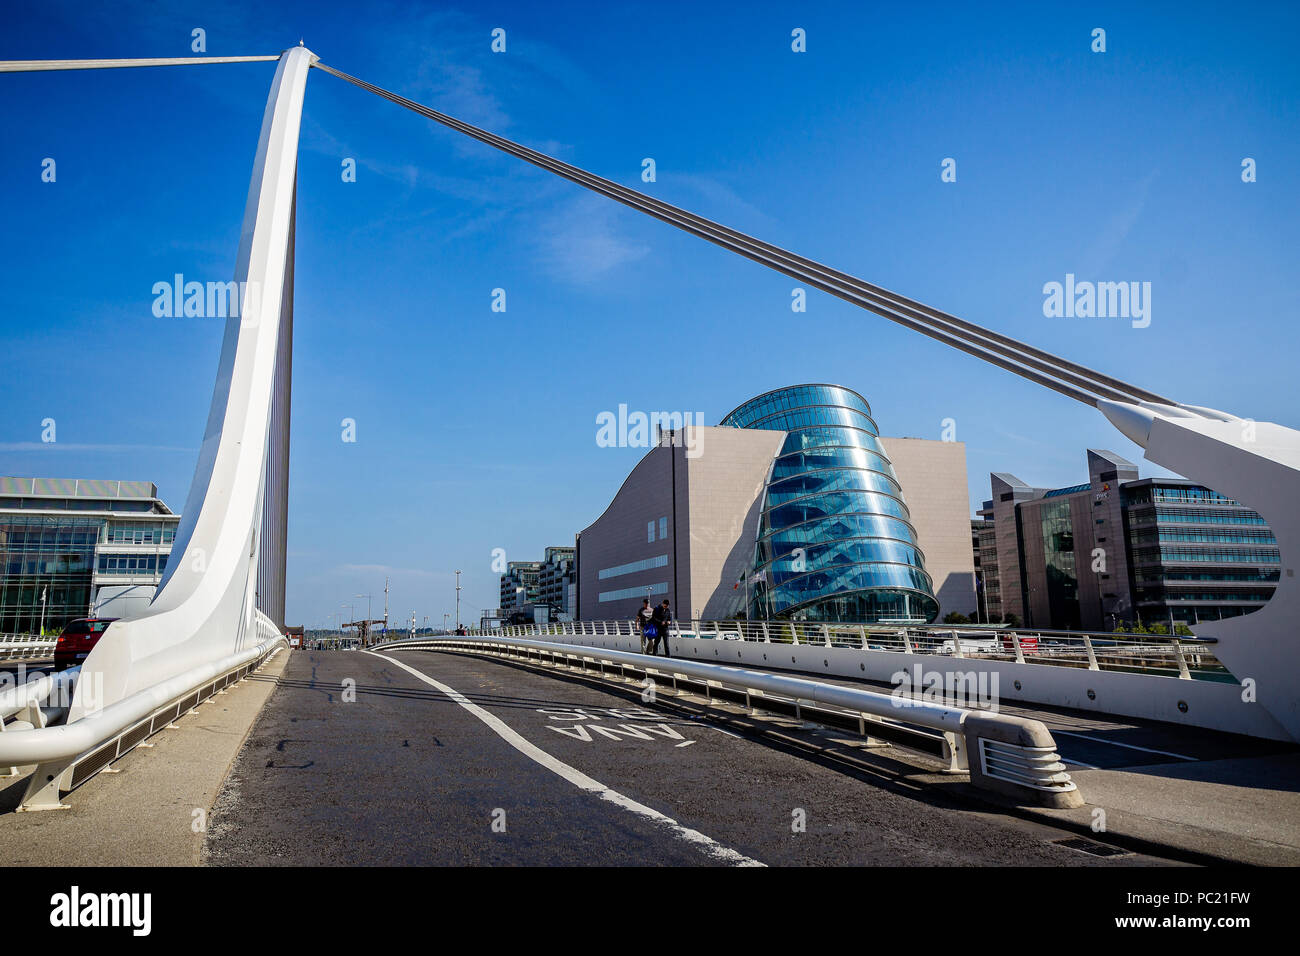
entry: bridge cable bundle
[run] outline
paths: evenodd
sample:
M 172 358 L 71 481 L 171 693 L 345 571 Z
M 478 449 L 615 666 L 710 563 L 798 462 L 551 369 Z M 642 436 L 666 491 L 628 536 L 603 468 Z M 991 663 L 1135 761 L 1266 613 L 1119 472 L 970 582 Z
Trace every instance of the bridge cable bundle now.
M 762 241 L 479 128 L 316 61 L 311 65 L 427 118 L 669 224 L 944 343 L 1095 408 L 1098 398 L 1135 403 L 1146 401 L 1170 405 L 1178 403 L 1143 388 L 1129 384 L 926 305 L 774 245 Z

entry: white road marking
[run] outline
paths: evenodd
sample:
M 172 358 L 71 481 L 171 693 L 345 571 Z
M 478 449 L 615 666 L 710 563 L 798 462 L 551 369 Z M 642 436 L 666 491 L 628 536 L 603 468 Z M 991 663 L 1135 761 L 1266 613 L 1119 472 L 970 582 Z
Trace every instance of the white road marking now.
M 683 748 L 691 745 L 697 741 L 693 740 L 687 740 L 683 742 L 676 745 L 675 744 L 676 748 Z
M 1064 762 L 1089 769 L 1098 770 L 1102 769 L 1102 768 L 1068 757 L 1064 755 L 1060 755 L 1060 759 Z
M 1052 733 L 1089 740 L 1109 745 L 1156 754 L 1164 755 L 1188 761 L 1196 762 L 1198 758 L 1167 751 L 1133 745 L 1079 733 L 1053 729 Z
M 672 818 L 619 793 L 547 753 L 524 738 L 497 717 L 470 701 L 456 690 L 424 674 L 400 660 L 371 651 L 364 652 L 394 664 L 438 690 L 479 719 L 505 741 L 529 758 L 579 788 L 668 829 L 678 838 L 696 846 L 707 855 L 717 860 L 739 866 L 762 866 L 766 865 L 717 842 L 696 830 L 684 826 Z

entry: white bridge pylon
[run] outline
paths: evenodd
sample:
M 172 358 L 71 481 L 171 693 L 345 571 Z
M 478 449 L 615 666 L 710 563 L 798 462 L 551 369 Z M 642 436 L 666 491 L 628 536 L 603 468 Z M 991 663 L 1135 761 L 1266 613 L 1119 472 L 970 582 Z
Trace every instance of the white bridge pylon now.
M 263 120 L 245 209 L 234 278 L 242 291 L 240 311 L 227 319 L 210 410 L 194 475 L 165 573 L 151 605 L 140 615 L 111 624 L 112 640 L 101 641 L 83 664 L 83 674 L 102 674 L 102 693 L 82 693 L 96 682 L 79 681 L 69 721 L 198 666 L 258 644 L 257 611 L 262 609 L 278 627 L 283 625 L 290 352 L 292 331 L 292 268 L 297 150 L 306 80 L 314 54 L 300 46 L 280 55 Z M 259 577 L 269 593 L 258 594 Z
M 82 671 L 102 674 L 104 692 L 94 703 L 100 707 L 257 642 L 258 611 L 283 626 L 296 158 L 306 77 L 313 66 L 425 117 L 692 234 L 1101 411 L 1116 428 L 1144 449 L 1146 458 L 1256 509 L 1273 530 L 1282 556 L 1280 579 L 1268 605 L 1250 615 L 1196 626 L 1199 635 L 1218 639 L 1213 652 L 1243 684 L 1242 705 L 1262 707 L 1277 723 L 1280 735 L 1300 742 L 1300 599 L 1293 563 L 1300 545 L 1300 431 L 1175 402 L 744 234 L 463 122 L 329 67 L 301 45 L 275 57 L 190 58 L 115 60 L 2 61 L 0 72 L 279 60 L 265 112 L 243 222 L 235 278 L 246 291 L 240 314 L 227 321 L 211 408 L 197 466 L 167 569 L 150 607 L 140 615 L 111 625 L 112 641 L 100 641 Z M 87 714 L 80 684 L 69 720 Z

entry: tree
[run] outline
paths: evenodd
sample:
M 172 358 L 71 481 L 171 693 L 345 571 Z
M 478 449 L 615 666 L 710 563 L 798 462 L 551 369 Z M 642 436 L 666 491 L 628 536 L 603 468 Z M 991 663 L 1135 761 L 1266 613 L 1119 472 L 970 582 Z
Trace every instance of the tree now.
M 965 615 L 959 612 L 954 611 L 948 613 L 943 619 L 943 623 L 948 624 L 966 624 L 970 623 L 970 619 Z
M 1020 619 L 1013 613 L 1008 613 L 1003 615 L 1003 623 L 1013 628 L 1018 628 L 1021 624 Z

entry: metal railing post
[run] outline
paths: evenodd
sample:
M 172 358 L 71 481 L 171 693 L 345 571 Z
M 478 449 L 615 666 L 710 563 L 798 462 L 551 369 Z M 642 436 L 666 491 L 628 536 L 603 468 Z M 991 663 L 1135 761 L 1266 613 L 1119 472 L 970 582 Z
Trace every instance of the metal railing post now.
M 1091 635 L 1084 633 L 1083 638 L 1084 644 L 1088 660 L 1088 669 L 1095 671 L 1100 670 L 1097 660 L 1094 648 L 1091 641 Z
M 1176 636 L 1172 640 L 1174 654 L 1177 662 L 1180 679 L 1191 679 L 1190 672 L 1182 651 L 1181 645 Z

